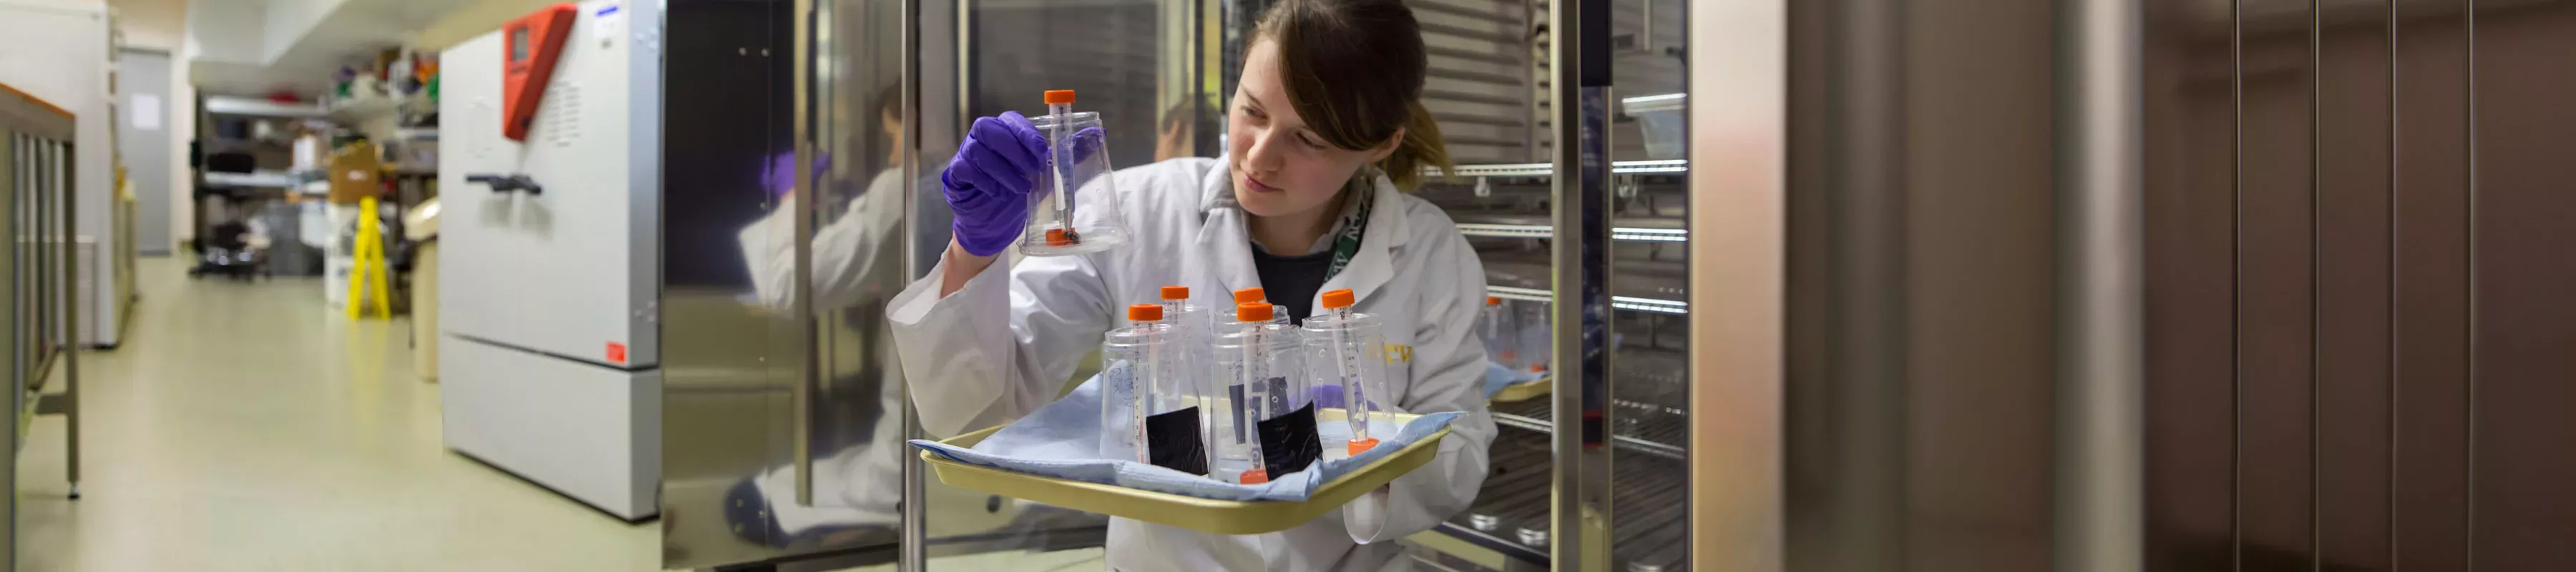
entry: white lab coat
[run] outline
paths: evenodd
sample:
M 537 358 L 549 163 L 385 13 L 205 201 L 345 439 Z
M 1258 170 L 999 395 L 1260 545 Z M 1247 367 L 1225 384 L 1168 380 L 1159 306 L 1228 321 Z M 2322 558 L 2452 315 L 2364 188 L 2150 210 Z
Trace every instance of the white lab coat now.
M 872 178 L 864 192 L 850 201 L 843 215 L 815 228 L 809 254 L 814 263 L 811 288 L 816 294 L 815 310 L 826 311 L 873 299 L 882 300 L 887 287 L 874 284 L 890 265 L 901 265 L 899 237 L 894 231 L 902 227 L 902 200 L 907 192 L 900 170 L 887 170 Z M 782 312 L 793 307 L 795 197 L 782 197 L 771 213 L 737 233 L 755 291 L 763 305 Z
M 1159 286 L 1189 285 L 1195 304 L 1231 308 L 1231 290 L 1259 286 L 1243 211 L 1235 204 L 1222 159 L 1182 158 L 1119 171 L 1114 199 L 1132 234 L 1131 243 L 1105 252 L 1065 257 L 1032 257 L 1006 268 L 998 262 L 943 299 L 939 295 L 942 267 L 898 293 L 888 309 L 913 399 L 926 430 L 940 437 L 1007 423 L 1054 399 L 1080 360 L 1098 348 L 1105 331 L 1125 324 L 1118 307 L 1157 301 Z M 1410 568 L 1394 541 L 1432 527 L 1469 506 L 1487 474 L 1488 446 L 1496 433 L 1481 390 L 1487 359 L 1473 328 L 1486 293 L 1481 262 L 1447 215 L 1426 201 L 1401 193 L 1379 176 L 1361 248 L 1348 267 L 1318 290 L 1353 289 L 1359 311 L 1380 317 L 1388 343 L 1409 347 L 1409 359 L 1390 369 L 1390 388 L 1404 412 L 1464 411 L 1432 462 L 1337 511 L 1282 532 L 1247 536 L 1218 535 L 1124 519 L 1113 519 L 1108 540 L 1110 567 L 1126 572 L 1234 570 L 1398 570 Z
M 771 501 L 769 510 L 781 528 L 792 535 L 820 526 L 887 525 L 898 523 L 901 487 L 887 485 L 899 480 L 903 461 L 912 449 L 901 443 L 900 383 L 884 379 L 878 383 L 881 414 L 874 420 L 873 441 L 843 447 L 814 462 L 813 505 L 795 503 L 793 466 L 777 466 L 753 479 L 763 497 Z M 828 312 L 849 306 L 882 303 L 900 279 L 889 275 L 899 270 L 901 247 L 896 230 L 902 228 L 902 198 L 909 191 L 898 170 L 889 169 L 872 178 L 865 191 L 852 199 L 839 217 L 819 222 L 811 242 L 812 282 L 817 311 Z M 782 197 L 771 213 L 738 232 L 737 237 L 760 304 L 780 313 L 793 311 L 795 197 Z M 890 349 L 881 349 L 868 359 L 886 362 L 896 359 Z M 880 340 L 891 336 L 882 329 L 874 333 Z

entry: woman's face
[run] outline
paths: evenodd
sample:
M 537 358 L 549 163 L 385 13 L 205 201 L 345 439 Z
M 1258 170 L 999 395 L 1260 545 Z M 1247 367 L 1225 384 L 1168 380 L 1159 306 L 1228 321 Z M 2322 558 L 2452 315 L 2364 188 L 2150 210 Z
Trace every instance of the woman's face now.
M 1383 159 L 1403 136 L 1400 130 L 1386 142 L 1370 150 L 1347 150 L 1332 145 L 1308 127 L 1292 106 L 1280 74 L 1276 44 L 1265 40 L 1255 43 L 1247 57 L 1229 115 L 1228 155 L 1235 196 L 1245 211 L 1256 216 L 1279 216 L 1310 213 L 1330 207 L 1338 192 L 1361 166 Z

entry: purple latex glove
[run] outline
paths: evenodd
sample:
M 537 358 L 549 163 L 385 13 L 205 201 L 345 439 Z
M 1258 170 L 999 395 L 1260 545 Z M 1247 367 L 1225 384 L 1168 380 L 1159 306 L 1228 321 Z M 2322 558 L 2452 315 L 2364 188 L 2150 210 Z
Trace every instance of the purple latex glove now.
M 793 191 L 794 178 L 793 167 L 794 152 L 790 151 L 774 154 L 762 171 L 761 180 L 762 184 L 772 199 L 781 199 Z M 818 180 L 823 172 L 829 171 L 831 164 L 831 155 L 825 152 L 815 159 L 812 172 Z
M 1310 388 L 1310 398 L 1315 407 L 1322 408 L 1345 408 L 1345 388 L 1340 385 L 1320 385 Z
M 1025 116 L 1012 110 L 995 117 L 978 118 L 971 126 L 965 142 L 942 174 L 943 196 L 955 214 L 951 230 L 959 245 L 974 256 L 989 256 L 999 253 L 1017 239 L 1026 226 L 1031 192 L 1046 190 L 1034 188 L 1045 165 L 1049 145 L 1045 137 Z M 1092 126 L 1073 135 L 1076 163 L 1103 148 L 1104 132 Z
M 975 119 L 961 148 L 942 174 L 943 196 L 955 214 L 951 228 L 956 241 L 971 255 L 991 256 L 1007 248 L 1025 227 L 1029 194 L 1041 169 L 1047 148 L 1046 138 L 1022 115 L 1016 111 Z

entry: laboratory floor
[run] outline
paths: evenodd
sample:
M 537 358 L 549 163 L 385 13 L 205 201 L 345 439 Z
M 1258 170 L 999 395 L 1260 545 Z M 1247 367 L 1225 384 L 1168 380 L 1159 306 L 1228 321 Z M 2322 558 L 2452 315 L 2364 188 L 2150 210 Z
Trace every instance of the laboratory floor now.
M 406 321 L 350 321 L 324 306 L 320 283 L 313 279 L 274 279 L 255 283 L 187 278 L 182 258 L 146 258 L 138 262 L 138 303 L 120 349 L 82 353 L 81 500 L 67 500 L 65 422 L 57 415 L 37 418 L 18 460 L 20 569 L 54 571 L 221 570 L 542 570 L 603 571 L 659 569 L 660 522 L 629 524 L 443 448 L 437 385 L 414 377 Z M 934 568 L 994 570 L 1101 570 L 1098 549 L 1044 554 L 993 554 L 934 561 Z

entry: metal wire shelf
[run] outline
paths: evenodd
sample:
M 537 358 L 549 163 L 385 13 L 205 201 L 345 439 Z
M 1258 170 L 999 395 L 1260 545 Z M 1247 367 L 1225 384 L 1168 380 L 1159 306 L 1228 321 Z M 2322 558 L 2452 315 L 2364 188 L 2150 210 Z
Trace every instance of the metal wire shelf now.
M 1549 469 L 1554 463 L 1547 435 L 1533 432 L 1503 432 L 1491 447 L 1490 471 L 1472 507 L 1436 528 L 1439 532 L 1494 551 L 1512 559 L 1544 567 L 1550 562 L 1545 533 L 1548 529 L 1552 488 Z M 1625 569 L 1687 570 L 1687 467 L 1680 460 L 1646 455 L 1628 455 L 1613 457 L 1612 488 L 1614 559 Z M 1540 534 L 1525 536 L 1524 530 Z
M 1544 177 L 1553 175 L 1553 163 L 1519 163 L 1510 164 L 1460 165 L 1447 175 L 1459 177 Z M 1617 161 L 1612 163 L 1612 172 L 1618 174 L 1679 173 L 1688 172 L 1688 161 L 1684 159 Z M 1443 174 L 1434 168 L 1426 168 L 1424 174 L 1428 176 L 1439 176 Z
M 1456 225 L 1464 235 L 1476 237 L 1517 238 L 1542 239 L 1553 238 L 1553 226 L 1547 225 L 1503 224 L 1493 223 L 1460 223 Z M 1684 229 L 1670 229 L 1631 227 L 1617 227 L 1612 230 L 1612 239 L 1624 241 L 1659 242 L 1688 242 L 1688 231 Z
M 1615 446 L 1627 450 L 1674 459 L 1686 459 L 1686 448 L 1669 443 L 1685 442 L 1687 437 L 1687 415 L 1673 407 L 1625 400 L 1614 400 L 1613 426 L 1612 433 Z M 1498 424 L 1540 433 L 1550 433 L 1553 429 L 1553 402 L 1548 399 L 1531 399 L 1524 401 L 1493 404 L 1492 414 Z

